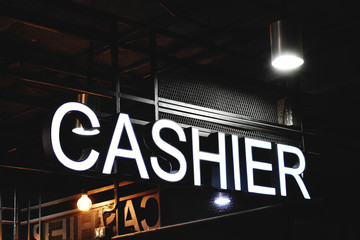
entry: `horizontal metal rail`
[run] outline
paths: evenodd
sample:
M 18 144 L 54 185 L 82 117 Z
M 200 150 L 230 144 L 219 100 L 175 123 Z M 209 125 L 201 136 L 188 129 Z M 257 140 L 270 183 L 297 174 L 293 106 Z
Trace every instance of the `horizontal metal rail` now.
M 26 76 L 19 76 L 17 73 L 16 75 L 12 73 L 2 73 L 1 76 L 8 77 L 14 80 L 16 80 L 25 82 L 36 85 L 40 85 L 60 89 L 77 92 L 80 93 L 84 93 L 96 96 L 107 98 L 111 98 L 115 95 L 114 91 L 102 88 L 91 88 L 81 85 L 76 85 L 72 84 L 71 87 L 69 84 L 65 84 L 58 82 L 47 82 L 33 79 L 29 78 Z
M 129 94 L 124 93 L 120 93 L 120 97 L 126 99 L 142 103 L 154 105 L 155 103 L 155 101 L 154 100 L 141 97 Z
M 179 227 L 191 225 L 199 223 L 204 223 L 216 220 L 227 219 L 225 218 L 231 217 L 244 215 L 254 213 L 261 211 L 264 211 L 278 208 L 284 206 L 284 204 L 275 204 L 277 205 L 273 205 L 256 208 L 251 209 L 238 212 L 231 213 L 213 217 L 210 217 L 202 219 L 185 222 L 161 227 L 144 231 L 137 232 L 120 235 L 112 237 L 112 239 L 120 239 L 140 234 L 146 234 L 150 232 L 160 232 L 164 230 L 175 228 L 179 228 Z
M 264 122 L 257 120 L 252 119 L 236 114 L 218 110 L 208 108 L 190 104 L 168 99 L 163 98 L 159 98 L 159 111 L 161 112 L 173 114 L 186 117 L 193 118 L 225 125 L 240 128 L 255 130 L 266 130 L 272 132 L 285 132 L 295 134 L 303 134 L 300 130 L 290 127 L 283 126 Z
M 76 199 L 80 198 L 82 194 L 77 194 L 67 197 L 63 198 L 48 202 L 44 203 L 41 203 L 41 205 L 35 205 L 28 208 L 23 208 L 19 211 L 24 212 L 25 212 L 29 210 L 35 210 L 39 208 L 40 207 L 42 208 L 52 206 L 58 204 L 75 199 Z M 109 185 L 104 187 L 88 191 L 87 193 L 88 195 L 92 195 L 103 192 L 108 191 L 114 189 L 114 187 L 113 185 Z M 124 181 L 119 183 L 119 187 L 120 187 L 132 184 L 133 182 L 128 181 Z
M 21 222 L 21 225 L 25 225 L 30 223 L 30 224 L 39 222 L 39 220 L 44 221 L 48 221 L 53 219 L 80 212 L 80 210 L 76 209 L 72 209 L 58 213 L 48 215 L 44 216 L 41 216 L 41 218 L 36 218 L 24 221 Z M 30 207 L 29 210 L 35 210 L 39 208 L 40 207 L 42 208 L 63 202 L 69 201 L 70 200 L 79 198 L 81 194 L 77 194 L 69 197 L 56 200 L 51 202 L 43 203 L 43 204 Z M 123 197 L 120 197 L 119 200 L 120 202 L 129 200 L 137 197 L 149 195 L 153 193 L 157 192 L 161 189 L 157 188 L 139 193 L 137 193 Z M 115 199 L 110 199 L 112 200 L 104 201 L 99 203 L 93 204 L 92 209 L 97 209 L 106 206 L 108 206 L 115 203 Z M 102 192 L 103 192 L 105 188 L 109 188 L 106 191 L 114 188 L 113 185 L 102 188 L 93 190 L 92 191 L 97 193 Z M 133 183 L 131 182 L 123 182 L 119 184 L 119 186 L 123 186 Z M 25 209 L 21 209 L 21 211 L 28 211 L 28 208 L 23 208 Z M 89 190 L 88 194 L 91 195 L 90 192 Z
M 47 82 L 39 80 L 31 79 L 27 77 L 23 76 L 12 75 L 6 74 L 1 74 L 0 76 L 3 76 L 8 77 L 15 80 L 22 81 L 32 84 L 36 85 L 40 85 L 60 89 L 81 93 L 85 93 L 91 95 L 107 98 L 112 98 L 115 96 L 115 92 L 111 90 L 102 88 L 89 88 L 85 86 L 81 86 L 73 85 L 72 86 L 58 82 Z M 122 98 L 142 103 L 154 105 L 154 100 L 137 96 L 125 93 L 120 93 L 121 98 Z

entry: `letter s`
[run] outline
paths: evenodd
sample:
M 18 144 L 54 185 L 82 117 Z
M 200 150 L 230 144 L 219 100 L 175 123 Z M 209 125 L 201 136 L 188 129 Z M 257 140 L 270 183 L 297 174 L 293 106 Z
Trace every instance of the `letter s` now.
M 178 160 L 180 166 L 178 170 L 170 173 L 163 170 L 160 166 L 157 157 L 151 157 L 150 159 L 152 167 L 155 173 L 161 178 L 166 181 L 175 182 L 179 181 L 184 178 L 187 170 L 187 163 L 185 158 L 181 151 L 179 150 L 162 139 L 160 135 L 160 131 L 164 128 L 168 128 L 175 131 L 181 142 L 186 142 L 186 138 L 184 130 L 178 124 L 173 121 L 165 119 L 161 119 L 154 123 L 151 131 L 152 139 L 155 144 L 161 150 Z

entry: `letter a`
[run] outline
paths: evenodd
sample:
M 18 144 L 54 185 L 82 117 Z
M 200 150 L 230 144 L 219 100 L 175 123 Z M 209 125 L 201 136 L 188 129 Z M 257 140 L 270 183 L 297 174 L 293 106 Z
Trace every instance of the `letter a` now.
M 117 122 L 113 135 L 108 152 L 105 162 L 103 172 L 105 174 L 110 174 L 112 170 L 115 158 L 116 157 L 120 157 L 134 159 L 136 160 L 137 165 L 141 178 L 145 179 L 149 179 L 149 176 L 137 141 L 129 116 L 126 114 L 120 113 Z M 118 148 L 124 128 L 128 136 L 131 149 L 126 149 Z

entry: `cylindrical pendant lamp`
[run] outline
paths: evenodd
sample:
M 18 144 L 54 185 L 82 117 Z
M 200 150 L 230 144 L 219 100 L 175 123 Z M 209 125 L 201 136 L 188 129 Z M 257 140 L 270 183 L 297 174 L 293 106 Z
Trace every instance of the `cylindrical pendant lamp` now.
M 301 30 L 300 25 L 294 22 L 290 21 L 283 20 L 273 22 L 270 26 L 270 34 L 271 56 L 272 66 L 278 70 L 283 71 L 289 71 L 297 68 L 304 63 L 302 47 Z
M 84 129 L 84 128 L 80 122 L 78 118 L 76 121 L 75 127 L 72 130 L 73 133 L 80 135 L 89 136 L 97 135 L 101 132 L 100 131 L 99 129 Z M 80 93 L 79 95 L 78 93 L 78 102 L 79 102 L 86 105 L 88 104 L 88 95 L 84 93 Z

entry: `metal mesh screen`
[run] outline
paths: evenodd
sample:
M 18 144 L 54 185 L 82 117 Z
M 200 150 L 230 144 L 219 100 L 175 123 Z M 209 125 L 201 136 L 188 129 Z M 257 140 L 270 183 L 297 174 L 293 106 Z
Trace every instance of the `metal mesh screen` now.
M 162 73 L 158 76 L 159 86 L 159 97 L 206 108 L 220 111 L 231 114 L 236 114 L 245 119 L 256 122 L 264 122 L 276 126 L 291 126 L 292 128 L 299 129 L 300 121 L 292 107 L 287 106 L 284 102 L 284 96 L 263 89 L 257 90 L 232 88 L 210 78 L 208 79 L 194 75 L 187 76 L 180 74 L 172 74 Z M 159 117 L 173 120 L 179 123 L 200 128 L 203 128 L 215 131 L 271 141 L 271 142 L 291 144 L 297 146 L 301 146 L 301 134 L 285 134 L 279 131 L 254 130 L 250 128 L 240 128 L 230 124 L 229 125 L 200 119 L 179 114 L 174 114 L 167 112 L 160 112 Z M 290 119 L 292 124 L 286 124 L 290 121 L 285 122 L 286 119 Z M 290 118 L 285 114 L 290 115 Z
M 283 116 L 279 112 L 278 101 L 284 96 L 278 96 L 275 94 L 264 94 L 265 91 L 261 90 L 261 93 L 256 93 L 254 90 L 233 88 L 219 84 L 221 80 L 215 80 L 210 78 L 206 79 L 200 79 L 195 76 L 173 75 L 162 73 L 158 75 L 159 85 L 159 97 L 165 98 L 195 105 L 208 108 L 227 112 L 240 115 L 246 118 L 276 124 L 283 124 Z M 292 124 L 295 128 L 299 126 L 299 120 L 296 116 L 296 112 L 292 111 L 293 119 Z
M 159 116 L 161 118 L 169 119 L 177 122 L 181 124 L 184 124 L 200 128 L 203 128 L 211 130 L 215 132 L 222 132 L 228 134 L 235 134 L 235 135 L 270 141 L 272 142 L 279 143 L 290 144 L 296 146 L 301 146 L 301 136 L 295 137 L 289 138 L 291 137 L 286 137 L 282 135 L 278 135 L 259 131 L 255 131 L 237 128 L 210 122 L 192 118 L 176 115 L 165 113 L 160 113 Z
M 248 118 L 273 123 L 278 123 L 278 110 L 277 105 L 278 97 L 261 95 L 253 93 L 248 90 L 241 90 L 222 86 L 208 79 L 186 79 L 182 76 L 173 76 L 165 74 L 159 74 L 159 97 L 161 97 L 209 108 L 227 112 L 241 115 Z

